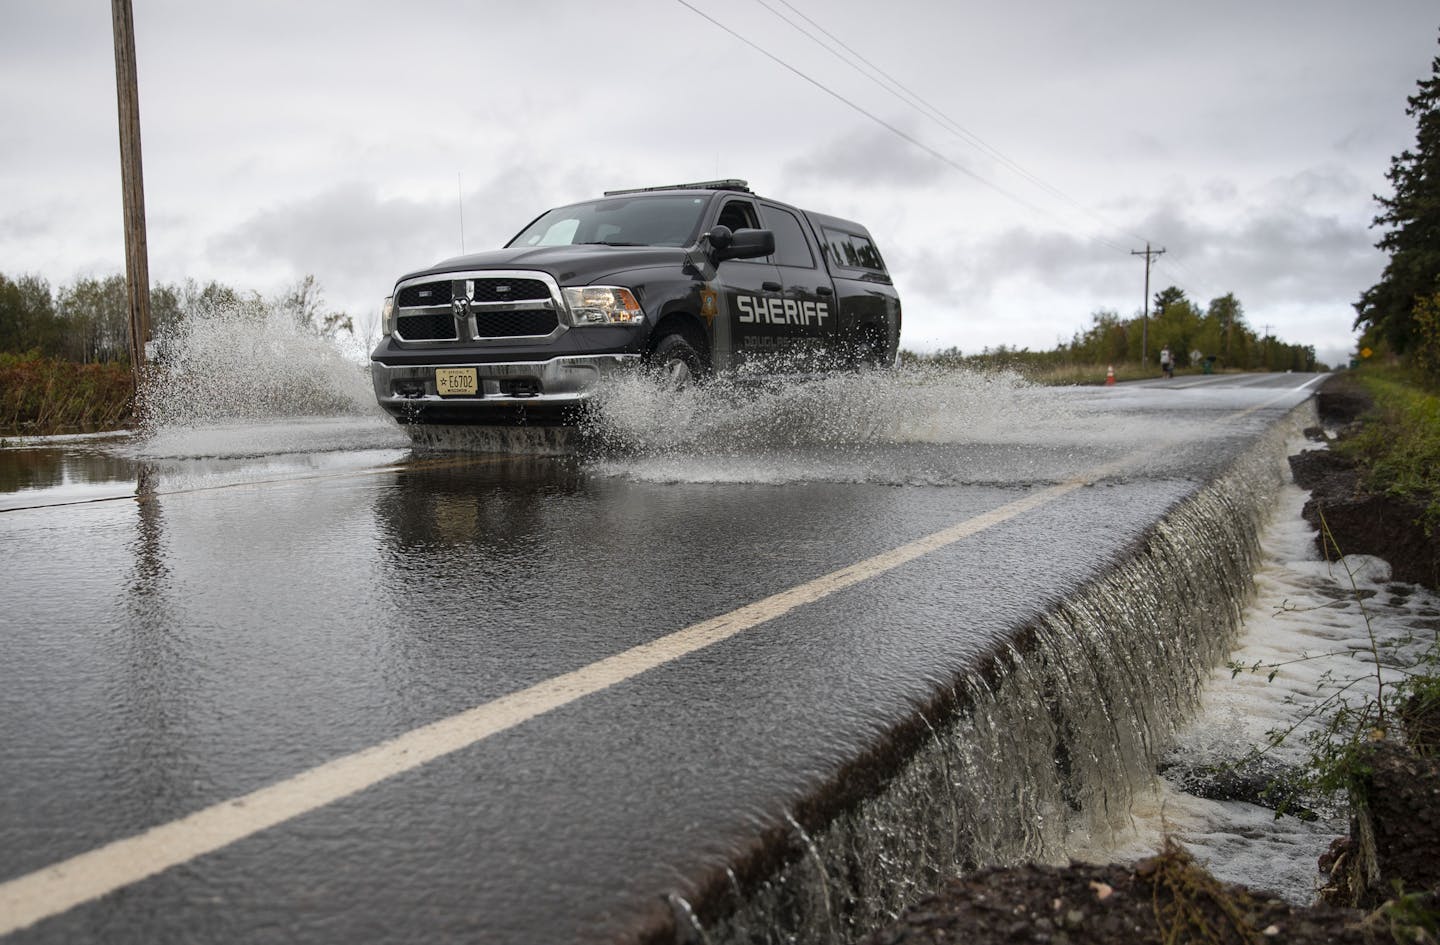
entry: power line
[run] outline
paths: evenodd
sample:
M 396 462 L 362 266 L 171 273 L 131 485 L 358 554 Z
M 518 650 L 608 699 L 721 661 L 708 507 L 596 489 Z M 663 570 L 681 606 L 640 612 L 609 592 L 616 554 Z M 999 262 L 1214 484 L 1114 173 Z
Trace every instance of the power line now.
M 1213 291 L 1213 286 L 1209 284 L 1210 280 L 1201 277 L 1181 263 L 1178 259 L 1173 258 L 1161 264 L 1167 268 L 1176 272 L 1193 282 L 1200 283 L 1204 293 L 1197 293 L 1187 288 L 1187 292 L 1194 295 L 1204 294 L 1212 298 L 1216 297 L 1220 294 Z M 1181 288 L 1186 288 L 1182 283 Z
M 1051 216 L 1047 211 L 980 175 L 955 160 L 888 122 L 820 82 L 699 9 L 686 0 L 676 0 L 683 6 L 797 76 L 904 140 L 927 153 L 980 184 L 1043 216 Z
M 902 102 L 1050 195 L 1070 205 L 1112 231 L 1126 234 L 1137 240 L 1145 240 L 1117 226 L 1063 191 L 1035 175 L 953 119 L 786 0 L 777 0 L 840 48 L 866 66 L 873 74 L 866 72 L 808 30 L 763 0 L 755 0 L 766 10 Z M 1039 215 L 1068 226 L 1053 213 L 994 182 L 846 97 L 685 0 L 677 0 L 681 5 L 798 77 L 905 141 L 980 184 Z M 1125 248 L 1098 234 L 1092 234 L 1085 237 L 1116 252 L 1124 252 Z M 1175 283 L 1193 297 L 1198 294 L 1176 278 Z M 1147 289 L 1146 306 L 1148 310 L 1148 276 L 1153 257 L 1147 255 Z M 1158 257 L 1163 250 L 1151 254 Z
M 957 137 L 973 146 L 1011 171 L 1052 196 L 1068 204 L 1108 229 L 1138 241 L 1144 238 L 1121 228 L 1081 202 L 1033 173 L 973 132 L 859 52 L 787 0 L 778 1 L 854 58 L 847 58 L 763 0 L 756 0 L 757 3 L 857 72 Z M 1125 248 L 1095 235 L 1095 240 L 1117 251 Z M 856 60 L 864 65 L 873 75 L 856 65 Z

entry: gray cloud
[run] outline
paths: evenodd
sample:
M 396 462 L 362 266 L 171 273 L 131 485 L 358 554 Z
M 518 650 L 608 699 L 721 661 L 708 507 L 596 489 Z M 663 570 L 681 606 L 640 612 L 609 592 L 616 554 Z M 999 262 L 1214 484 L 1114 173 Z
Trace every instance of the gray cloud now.
M 375 304 L 399 275 L 461 252 L 461 224 L 458 198 L 430 200 L 382 197 L 370 183 L 346 182 L 313 196 L 265 210 L 209 241 L 204 253 L 209 259 L 250 267 L 286 269 L 296 277 L 314 273 L 335 303 L 365 308 Z M 537 187 L 526 170 L 513 168 L 465 192 L 465 250 L 472 251 L 499 246 L 539 212 L 525 197 Z
M 574 0 L 489 5 L 480 21 L 485 51 L 457 69 L 445 24 L 471 24 L 476 11 L 458 0 L 358 1 L 343 6 L 262 0 L 148 0 L 136 10 L 152 271 L 162 279 L 216 278 L 269 292 L 279 280 L 315 273 L 333 304 L 371 308 L 397 274 L 459 250 L 455 173 L 464 172 L 467 248 L 497 245 L 542 209 L 612 188 L 737 175 L 768 195 L 863 221 L 874 231 L 906 297 L 906 325 L 939 344 L 1046 344 L 1083 326 L 1095 308 L 1136 309 L 1144 267 L 1127 252 L 1148 238 L 1169 249 L 1156 272 L 1201 300 L 1233 290 L 1252 312 L 1327 312 L 1324 331 L 1345 335 L 1349 303 L 1380 271 L 1369 222 L 1388 158 L 1415 140 L 1403 103 L 1434 56 L 1434 0 L 1357 4 L 1348 0 L 1262 5 L 1236 0 L 1183 9 L 1130 0 L 1098 6 L 1050 1 L 993 7 L 900 0 L 881 17 L 859 0 L 836 0 L 812 12 L 823 24 L 1019 164 L 1125 227 L 1106 248 L 1054 219 L 1071 211 L 925 120 L 755 5 L 702 0 L 698 6 L 809 74 L 1040 207 L 1036 217 L 885 131 L 677 4 L 605 6 Z M 0 271 L 38 271 L 57 284 L 84 270 L 117 272 L 123 262 L 109 17 L 90 0 L 54 0 L 7 9 L 0 54 Z M 572 38 L 537 66 L 536 42 L 557 21 Z
M 1256 324 L 1269 324 L 1287 341 L 1342 348 L 1353 316 L 1348 304 L 1377 277 L 1384 258 L 1373 248 L 1374 234 L 1366 229 L 1364 202 L 1357 199 L 1353 174 L 1338 167 L 1304 169 L 1247 191 L 1221 179 L 1162 204 L 1135 222 L 1134 231 L 1156 235 L 1155 248 L 1167 248 L 1152 273 L 1151 292 L 1176 284 L 1200 306 L 1225 293 L 1235 292 Z M 911 310 L 972 312 L 960 336 L 979 337 L 991 345 L 1026 338 L 1066 337 L 1087 325 L 1090 312 L 1108 308 L 1130 316 L 1142 305 L 1143 264 L 1127 252 L 1072 232 L 1013 227 L 982 237 L 956 228 L 932 246 L 887 248 L 887 258 Z M 923 339 L 945 332 L 944 321 L 926 321 L 910 337 Z M 1216 193 L 1224 198 L 1224 213 L 1214 217 Z M 988 313 L 1009 312 L 998 326 Z M 1344 214 L 1328 209 L 1341 202 L 1349 207 Z M 968 350 L 980 344 L 960 342 Z
M 394 273 L 403 266 L 421 264 L 437 252 L 425 253 L 422 247 L 431 246 L 438 252 L 440 233 L 455 233 L 455 208 L 412 200 L 379 198 L 372 186 L 349 182 L 300 201 L 265 210 L 208 243 L 206 256 L 251 266 L 264 266 L 279 263 L 298 274 L 325 273 L 327 284 L 375 281 L 378 273 Z
M 800 157 L 790 159 L 781 167 L 781 182 L 784 189 L 799 189 L 813 186 L 818 180 L 830 184 L 914 188 L 932 186 L 948 178 L 954 172 L 938 159 L 879 126 L 870 126 L 832 138 Z

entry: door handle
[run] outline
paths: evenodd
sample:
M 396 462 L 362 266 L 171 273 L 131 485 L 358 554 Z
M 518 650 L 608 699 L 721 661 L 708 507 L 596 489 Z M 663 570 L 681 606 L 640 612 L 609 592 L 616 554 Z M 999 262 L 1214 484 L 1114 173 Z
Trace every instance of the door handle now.
M 782 290 L 782 286 L 781 283 L 773 281 L 763 281 L 761 287 L 763 291 L 769 291 L 778 292 Z
M 821 285 L 816 290 L 817 295 L 824 296 L 833 296 L 834 292 L 833 288 L 827 285 Z

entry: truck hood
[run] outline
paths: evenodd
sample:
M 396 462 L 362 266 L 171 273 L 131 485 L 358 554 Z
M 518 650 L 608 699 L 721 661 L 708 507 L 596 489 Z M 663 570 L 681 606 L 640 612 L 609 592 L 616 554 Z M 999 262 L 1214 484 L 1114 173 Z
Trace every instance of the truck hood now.
M 647 267 L 670 267 L 678 269 L 687 259 L 687 249 L 672 247 L 616 247 L 601 245 L 566 245 L 560 246 L 509 248 L 483 252 L 446 259 L 430 267 L 405 274 L 398 282 L 422 276 L 464 271 L 494 269 L 525 269 L 546 271 L 562 285 L 588 285 L 607 274 Z

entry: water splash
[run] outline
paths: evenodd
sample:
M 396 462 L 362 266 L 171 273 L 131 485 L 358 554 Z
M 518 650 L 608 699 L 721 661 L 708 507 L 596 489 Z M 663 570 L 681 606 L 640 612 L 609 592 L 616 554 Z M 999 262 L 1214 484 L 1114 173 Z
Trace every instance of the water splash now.
M 141 405 L 146 428 L 201 425 L 218 421 L 244 421 L 303 416 L 374 416 L 378 410 L 365 366 L 345 356 L 335 343 L 299 328 L 292 319 L 270 308 L 235 308 L 195 314 L 179 321 L 173 333 L 160 339 L 160 352 L 142 392 Z
M 257 456 L 278 453 L 382 448 L 403 444 L 404 436 L 376 405 L 366 366 L 334 342 L 298 327 L 293 318 L 259 301 L 193 310 L 158 342 L 158 352 L 139 396 L 142 438 L 134 450 L 140 458 Z
M 559 426 L 516 426 L 413 424 L 404 428 L 414 448 L 421 452 L 497 453 L 518 456 L 567 456 L 578 452 L 580 445 L 574 428 Z
M 1010 372 L 980 372 L 917 366 L 891 370 L 758 378 L 727 376 L 677 391 L 641 373 L 614 378 L 599 391 L 600 409 L 588 423 L 588 433 L 597 441 L 614 449 L 643 454 L 683 451 L 731 456 L 771 448 L 823 449 L 875 443 L 1031 442 L 1016 421 L 1040 421 L 1059 433 L 1081 412 L 1061 407 L 1062 417 L 1050 413 L 1058 405 L 1051 388 L 1039 387 Z
M 614 378 L 600 389 L 595 410 L 582 426 L 583 438 L 601 454 L 589 467 L 596 474 L 644 481 L 779 484 L 800 481 L 854 482 L 901 485 L 1014 483 L 1017 478 L 1015 447 L 1040 441 L 1047 445 L 1046 457 L 1029 450 L 1022 461 L 1036 465 L 1030 482 L 1056 482 L 1074 472 L 1076 455 L 1104 444 L 1130 444 L 1178 435 L 1162 420 L 1146 415 L 1127 416 L 1122 424 L 1087 401 L 1094 391 L 1036 386 L 1012 372 L 986 372 L 919 365 L 886 370 L 763 379 L 728 376 L 676 391 L 643 374 Z M 958 452 L 977 443 L 994 447 L 983 455 Z

